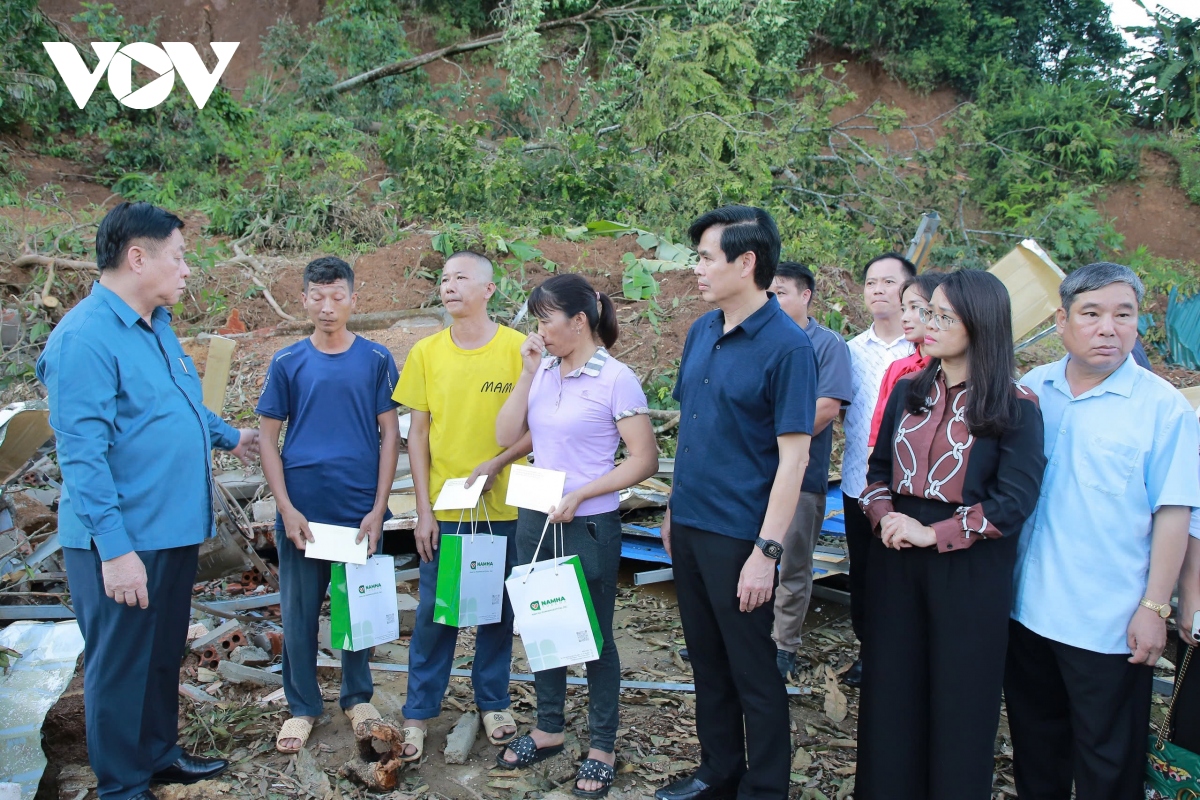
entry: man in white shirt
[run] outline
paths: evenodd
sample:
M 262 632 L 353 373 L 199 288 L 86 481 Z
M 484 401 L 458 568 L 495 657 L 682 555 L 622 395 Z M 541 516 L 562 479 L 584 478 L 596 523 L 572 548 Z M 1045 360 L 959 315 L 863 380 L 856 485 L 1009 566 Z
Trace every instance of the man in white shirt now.
M 905 280 L 916 275 L 916 266 L 898 253 L 887 253 L 870 260 L 863 271 L 864 301 L 873 318 L 872 326 L 848 343 L 851 355 L 853 399 L 844 419 L 845 447 L 842 468 L 842 487 L 847 540 L 850 562 L 851 614 L 853 627 L 860 644 L 864 638 L 865 586 L 866 566 L 872 532 L 869 522 L 859 507 L 858 499 L 865 488 L 871 420 L 875 408 L 884 374 L 891 363 L 914 353 L 914 345 L 905 339 L 901 323 L 901 288 Z M 862 672 L 860 658 L 842 678 L 847 685 L 860 686 Z

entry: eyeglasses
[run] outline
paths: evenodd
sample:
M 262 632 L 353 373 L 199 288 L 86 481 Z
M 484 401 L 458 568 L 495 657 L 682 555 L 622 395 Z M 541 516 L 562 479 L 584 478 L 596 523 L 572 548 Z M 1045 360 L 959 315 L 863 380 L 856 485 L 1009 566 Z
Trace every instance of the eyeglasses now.
M 952 325 L 957 324 L 960 320 L 947 315 L 934 314 L 931 309 L 921 308 L 917 308 L 917 314 L 919 319 L 922 324 L 931 324 L 941 330 L 948 330 Z

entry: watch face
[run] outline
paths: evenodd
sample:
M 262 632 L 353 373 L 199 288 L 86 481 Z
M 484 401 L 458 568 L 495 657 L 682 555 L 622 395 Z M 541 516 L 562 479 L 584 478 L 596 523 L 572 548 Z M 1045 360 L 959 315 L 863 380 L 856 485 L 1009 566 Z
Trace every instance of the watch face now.
M 764 554 L 773 559 L 778 559 L 782 554 L 782 546 L 778 543 L 768 540 L 763 540 L 762 546 L 761 548 Z

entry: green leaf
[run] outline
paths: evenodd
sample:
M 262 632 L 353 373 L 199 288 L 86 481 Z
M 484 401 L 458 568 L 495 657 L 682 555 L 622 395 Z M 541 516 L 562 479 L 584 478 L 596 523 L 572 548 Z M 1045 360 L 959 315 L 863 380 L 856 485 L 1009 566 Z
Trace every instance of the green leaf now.
M 542 257 L 542 252 L 534 246 L 522 241 L 513 241 L 508 243 L 508 252 L 518 259 L 523 263 L 533 261 Z
M 619 235 L 636 231 L 632 226 L 607 220 L 600 220 L 587 223 L 586 226 L 588 232 L 594 235 Z

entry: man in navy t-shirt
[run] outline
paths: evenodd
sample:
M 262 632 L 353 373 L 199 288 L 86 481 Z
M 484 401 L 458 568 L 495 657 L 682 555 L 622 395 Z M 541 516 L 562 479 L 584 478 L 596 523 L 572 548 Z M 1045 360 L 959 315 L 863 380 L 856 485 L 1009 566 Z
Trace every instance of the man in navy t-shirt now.
M 367 537 L 369 554 L 378 547 L 400 445 L 396 404 L 391 398 L 399 373 L 387 348 L 357 336 L 345 328 L 355 306 L 353 270 L 341 259 L 325 256 L 305 267 L 303 305 L 316 328 L 311 336 L 274 354 L 256 411 L 261 418 L 263 470 L 277 503 L 276 537 L 280 566 L 281 611 L 285 630 L 282 671 L 285 694 L 292 715 L 277 737 L 277 750 L 291 754 L 303 747 L 324 705 L 315 670 L 319 616 L 330 581 L 331 561 L 305 558 L 306 543 L 314 540 L 308 522 L 359 528 L 358 542 Z M 343 651 L 340 705 L 355 723 L 380 716 L 370 703 L 374 690 L 368 663 L 369 650 Z M 289 426 L 281 455 L 277 444 L 284 421 Z

